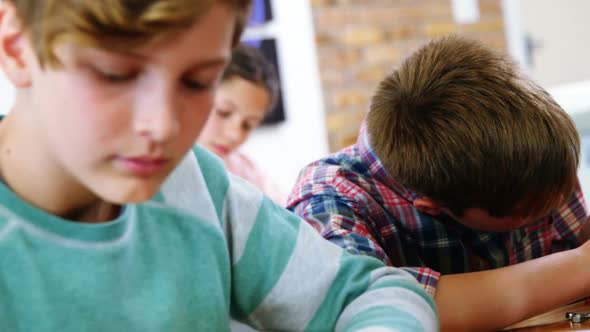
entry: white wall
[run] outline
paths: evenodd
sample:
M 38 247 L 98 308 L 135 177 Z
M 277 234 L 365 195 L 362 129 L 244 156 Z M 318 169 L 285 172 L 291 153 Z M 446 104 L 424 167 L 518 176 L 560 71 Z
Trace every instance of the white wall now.
M 544 86 L 560 105 L 572 116 L 582 137 L 581 158 L 580 167 L 578 172 L 581 185 L 584 193 L 590 193 L 590 67 L 587 60 L 590 55 L 590 44 L 585 42 L 584 38 L 590 34 L 590 26 L 586 18 L 590 9 L 590 1 L 583 0 L 554 1 L 550 0 L 502 0 L 509 52 L 537 82 Z M 534 51 L 534 63 L 530 66 L 526 61 L 526 46 L 524 37 L 527 33 L 531 34 L 535 40 L 539 41 L 541 48 Z
M 555 99 L 572 117 L 581 135 L 581 154 L 580 163 L 578 171 L 578 175 L 583 193 L 590 196 L 590 79 L 568 84 L 564 84 L 548 89 L 550 93 Z
M 590 57 L 590 44 L 587 39 L 590 34 L 590 24 L 587 17 L 590 12 L 590 0 L 569 0 L 565 1 L 545 0 L 519 0 L 518 2 L 521 7 L 522 29 L 524 33 L 530 36 L 536 45 L 532 54 L 533 63 L 530 67 L 531 75 L 540 83 L 551 86 L 590 79 L 590 67 L 587 62 Z
M 505 35 L 506 35 L 508 52 L 512 57 L 520 66 L 523 70 L 528 70 L 526 60 L 526 49 L 525 42 L 523 35 L 522 9 L 518 0 L 502 0 L 503 15 L 504 19 Z
M 324 109 L 317 60 L 311 8 L 309 1 L 295 0 L 274 0 L 273 5 L 275 21 L 266 31 L 251 31 L 246 35 L 265 35 L 277 38 L 278 57 L 281 64 L 280 73 L 283 85 L 282 89 L 285 106 L 286 121 L 277 125 L 257 129 L 243 147 L 243 151 L 249 156 L 286 192 L 291 190 L 298 173 L 307 163 L 324 156 L 328 153 L 327 134 L 325 126 Z

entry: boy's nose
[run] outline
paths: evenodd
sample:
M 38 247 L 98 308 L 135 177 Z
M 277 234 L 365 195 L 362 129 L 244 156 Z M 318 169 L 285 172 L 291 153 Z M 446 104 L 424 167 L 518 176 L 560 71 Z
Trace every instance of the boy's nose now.
M 163 89 L 158 93 L 154 93 L 148 97 L 146 102 L 141 102 L 137 105 L 135 125 L 137 131 L 143 136 L 147 136 L 152 140 L 158 142 L 163 142 L 175 136 L 180 131 L 180 123 L 178 115 L 180 111 L 172 95 Z

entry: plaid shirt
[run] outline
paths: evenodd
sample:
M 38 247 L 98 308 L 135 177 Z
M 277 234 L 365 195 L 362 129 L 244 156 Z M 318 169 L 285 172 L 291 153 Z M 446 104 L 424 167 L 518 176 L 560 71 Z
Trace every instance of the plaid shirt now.
M 301 172 L 294 189 L 288 200 L 287 207 L 306 220 L 327 239 L 355 254 L 362 254 L 375 257 L 390 265 L 402 267 L 416 277 L 429 293 L 434 295 L 440 274 L 449 274 L 492 269 L 526 261 L 577 246 L 577 237 L 587 217 L 587 209 L 581 191 L 575 192 L 565 205 L 533 225 L 507 232 L 477 231 L 464 226 L 448 215 L 432 216 L 421 212 L 413 206 L 413 201 L 417 196 L 390 177 L 368 143 L 368 135 L 362 129 L 357 143 L 331 156 L 312 163 Z

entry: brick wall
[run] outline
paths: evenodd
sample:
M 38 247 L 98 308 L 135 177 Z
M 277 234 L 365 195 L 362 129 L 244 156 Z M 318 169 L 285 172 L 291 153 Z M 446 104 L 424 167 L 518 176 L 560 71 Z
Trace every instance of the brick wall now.
M 369 99 L 378 82 L 393 68 L 399 65 L 402 59 L 431 38 L 451 33 L 457 33 L 481 40 L 485 43 L 499 49 L 505 50 L 506 46 L 501 5 L 501 0 L 479 0 L 480 19 L 477 23 L 461 25 L 455 23 L 452 14 L 451 0 L 310 0 L 312 5 L 320 70 L 326 114 L 326 121 L 330 150 L 335 151 L 356 141 L 359 126 L 368 108 Z

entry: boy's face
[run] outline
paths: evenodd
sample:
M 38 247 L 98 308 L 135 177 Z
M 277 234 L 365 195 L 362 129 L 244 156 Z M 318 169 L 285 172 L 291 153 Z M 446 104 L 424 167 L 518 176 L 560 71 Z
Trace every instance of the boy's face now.
M 496 217 L 491 215 L 485 210 L 477 208 L 470 208 L 466 209 L 460 218 L 453 216 L 463 224 L 471 228 L 479 230 L 501 232 L 509 231 L 534 224 L 535 223 L 551 214 L 555 210 L 561 208 L 566 202 L 564 196 L 561 196 L 554 206 L 547 207 L 541 211 L 533 211 L 527 216 L 518 216 Z
M 516 216 L 496 217 L 491 215 L 485 209 L 477 208 L 468 208 L 463 211 L 462 215 L 456 215 L 449 209 L 439 204 L 435 201 L 427 197 L 421 197 L 417 198 L 413 201 L 413 205 L 420 211 L 430 215 L 436 216 L 442 213 L 452 216 L 455 220 L 464 225 L 475 230 L 501 232 L 509 231 L 530 225 L 549 215 L 554 210 L 561 207 L 565 202 L 564 198 L 560 196 L 559 200 L 554 206 L 548 207 L 542 211 L 531 212 L 527 217 Z
M 118 53 L 66 43 L 56 45 L 55 53 L 64 66 L 59 69 L 40 69 L 30 46 L 26 46 L 28 57 L 26 64 L 30 72 L 31 82 L 24 92 L 32 125 L 38 133 L 39 142 L 44 152 L 70 177 L 99 197 L 114 204 L 147 200 L 157 192 L 161 184 L 192 146 L 204 125 L 212 108 L 214 89 L 229 57 L 236 13 L 224 6 L 216 5 L 193 26 L 157 44 L 138 49 L 130 48 L 128 53 Z
M 514 217 L 510 216 L 506 217 L 497 217 L 491 216 L 486 210 L 475 208 L 469 208 L 464 211 L 463 215 L 460 218 L 454 217 L 463 224 L 473 229 L 485 231 L 489 231 L 502 232 L 509 231 L 532 224 L 547 214 L 527 217 Z

